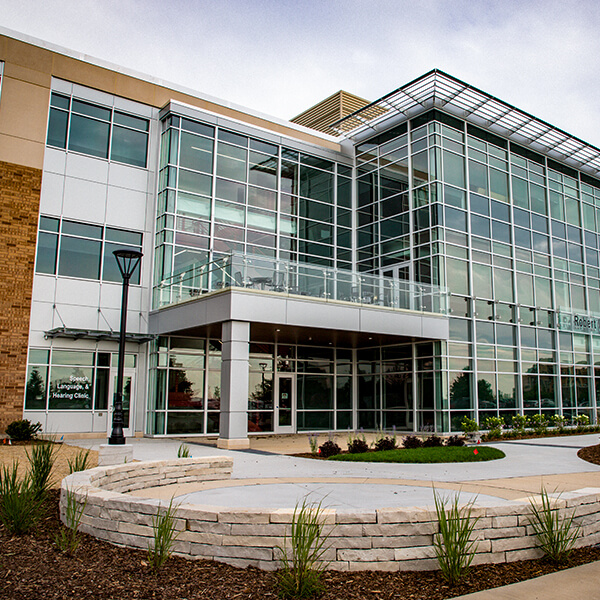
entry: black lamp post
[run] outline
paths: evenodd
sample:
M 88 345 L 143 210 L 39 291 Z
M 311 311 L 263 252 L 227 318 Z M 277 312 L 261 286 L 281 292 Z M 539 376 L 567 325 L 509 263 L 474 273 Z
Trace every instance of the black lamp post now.
M 126 442 L 123 432 L 123 427 L 124 421 L 122 397 L 124 374 L 124 362 L 128 296 L 129 281 L 139 264 L 142 256 L 142 252 L 136 250 L 120 249 L 113 252 L 123 279 L 119 346 L 118 363 L 117 386 L 113 402 L 113 410 L 112 433 L 108 441 L 109 445 L 124 445 Z

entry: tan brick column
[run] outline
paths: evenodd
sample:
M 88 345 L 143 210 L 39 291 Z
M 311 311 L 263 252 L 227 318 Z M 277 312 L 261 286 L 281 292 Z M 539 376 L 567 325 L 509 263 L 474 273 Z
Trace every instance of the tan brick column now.
M 0 162 L 0 432 L 4 433 L 7 423 L 22 417 L 25 383 L 28 339 L 36 243 L 42 172 L 38 169 Z

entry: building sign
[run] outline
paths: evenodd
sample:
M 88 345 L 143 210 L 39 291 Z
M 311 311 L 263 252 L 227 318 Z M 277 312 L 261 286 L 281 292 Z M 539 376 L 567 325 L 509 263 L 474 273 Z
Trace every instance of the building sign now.
M 589 314 L 574 314 L 560 310 L 558 314 L 558 318 L 559 330 L 568 331 L 576 333 L 582 333 L 600 335 L 600 316 Z
M 70 367 L 52 367 L 51 379 L 49 393 L 49 407 L 55 409 L 90 409 L 92 406 L 92 397 L 93 393 L 92 382 L 92 368 Z

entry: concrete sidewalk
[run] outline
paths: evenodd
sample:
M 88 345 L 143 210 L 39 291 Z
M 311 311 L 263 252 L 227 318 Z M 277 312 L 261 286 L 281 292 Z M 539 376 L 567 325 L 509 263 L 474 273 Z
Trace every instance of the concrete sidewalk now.
M 501 587 L 456 597 L 452 600 L 600 600 L 600 561 L 584 565 L 564 570 L 522 582 Z
M 477 494 L 483 503 L 493 497 L 501 503 L 520 500 L 539 493 L 541 488 L 566 493 L 584 488 L 600 488 L 600 467 L 577 458 L 576 449 L 597 443 L 598 435 L 591 435 L 493 443 L 507 455 L 504 459 L 491 462 L 424 464 L 359 463 L 323 461 L 272 452 L 281 449 L 277 444 L 298 451 L 297 446 L 302 443 L 308 451 L 307 436 L 293 436 L 296 440 L 252 438 L 252 444 L 261 447 L 240 451 L 219 449 L 199 438 L 186 440 L 193 457 L 229 455 L 234 461 L 232 479 L 219 499 L 214 491 L 210 491 L 211 503 L 240 506 L 244 499 L 252 506 L 257 506 L 265 497 L 258 485 L 270 484 L 269 506 L 289 507 L 294 505 L 302 490 L 296 489 L 296 496 L 291 496 L 292 484 L 304 484 L 320 483 L 320 496 L 336 496 L 336 489 L 325 489 L 326 484 L 352 484 L 362 488 L 366 482 L 376 495 L 374 487 L 382 490 L 385 485 L 404 486 L 422 489 L 423 494 L 415 494 L 413 502 L 406 494 L 402 494 L 403 502 L 392 490 L 386 498 L 380 497 L 385 506 L 401 505 L 408 506 L 432 504 L 432 487 L 445 492 L 460 492 L 465 500 Z M 127 441 L 133 446 L 133 455 L 135 460 L 156 460 L 176 458 L 181 439 L 134 438 Z M 373 508 L 367 496 L 358 493 L 345 495 L 359 508 Z M 97 449 L 104 440 L 88 440 L 68 441 L 79 446 Z M 199 485 L 197 490 L 212 489 L 211 485 Z M 160 493 L 171 495 L 175 490 L 164 490 Z M 274 487 L 283 480 L 290 485 Z M 187 489 L 181 493 L 197 491 Z

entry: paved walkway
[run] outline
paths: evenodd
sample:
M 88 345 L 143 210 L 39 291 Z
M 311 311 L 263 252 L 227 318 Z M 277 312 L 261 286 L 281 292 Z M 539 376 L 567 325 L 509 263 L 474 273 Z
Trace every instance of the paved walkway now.
M 457 597 L 452 600 L 596 600 L 600 599 L 600 590 L 598 584 L 600 580 L 600 561 L 564 570 L 526 581 L 497 588 Z
M 576 456 L 577 449 L 598 443 L 598 434 L 492 443 L 506 454 L 506 458 L 495 462 L 439 464 L 334 463 L 285 455 L 286 452 L 306 453 L 309 449 L 307 436 L 252 438 L 250 450 L 238 451 L 216 449 L 213 443 L 196 438 L 186 440 L 193 457 L 225 455 L 234 458 L 232 480 L 184 486 L 167 486 L 143 491 L 145 496 L 170 498 L 174 495 L 184 501 L 237 507 L 290 507 L 307 495 L 316 501 L 322 500 L 325 507 L 370 509 L 388 506 L 425 506 L 433 504 L 433 486 L 444 495 L 459 492 L 464 501 L 477 497 L 477 504 L 509 503 L 538 493 L 543 486 L 550 491 L 558 490 L 565 498 L 572 491 L 600 487 L 600 467 L 583 461 Z M 594 563 L 524 582 L 466 596 L 469 600 L 534 599 L 600 599 L 597 582 L 600 576 L 600 563 Z M 181 440 L 136 438 L 129 440 L 136 460 L 158 460 L 176 457 Z M 74 445 L 98 449 L 105 439 L 91 440 L 68 440 Z

